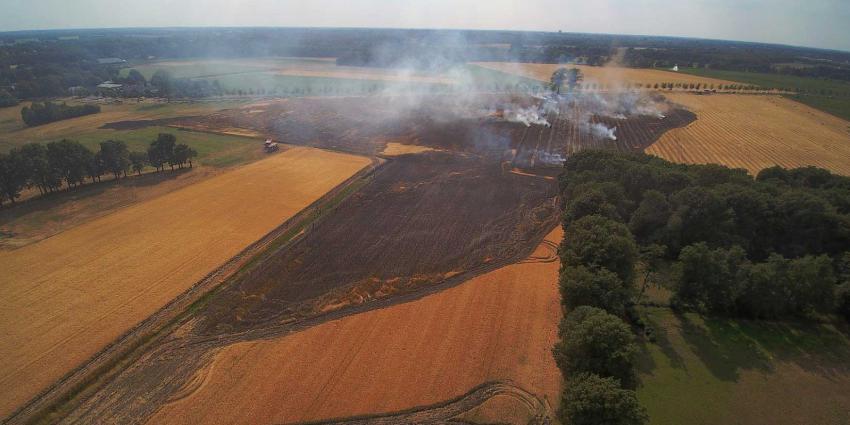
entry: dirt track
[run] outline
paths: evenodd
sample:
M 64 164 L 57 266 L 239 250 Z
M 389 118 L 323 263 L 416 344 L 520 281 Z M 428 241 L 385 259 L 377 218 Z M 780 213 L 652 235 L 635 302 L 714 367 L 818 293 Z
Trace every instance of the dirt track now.
M 11 252 L 0 252 L 0 263 L 4 264 L 5 283 L 0 289 L 0 332 L 3 336 L 0 354 L 4 360 L 0 369 L 0 414 L 5 415 L 80 364 L 135 324 L 150 315 L 217 266 L 369 163 L 366 158 L 296 147 L 264 160 L 89 222 L 32 245 Z

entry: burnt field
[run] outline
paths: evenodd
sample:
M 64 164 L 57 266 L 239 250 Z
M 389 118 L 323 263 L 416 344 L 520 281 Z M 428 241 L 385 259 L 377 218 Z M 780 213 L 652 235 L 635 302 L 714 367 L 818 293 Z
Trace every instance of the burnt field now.
M 253 131 L 290 143 L 377 156 L 389 142 L 429 147 L 434 150 L 389 158 L 363 181 L 363 186 L 310 225 L 298 238 L 268 254 L 256 265 L 212 294 L 203 305 L 138 354 L 139 358 L 86 399 L 68 418 L 73 422 L 139 422 L 153 414 L 164 404 L 191 395 L 201 383 L 216 351 L 235 342 L 278 337 L 340 317 L 422 297 L 527 257 L 559 220 L 555 159 L 581 148 L 604 147 L 621 150 L 643 149 L 668 129 L 688 124 L 694 116 L 671 106 L 664 117 L 639 116 L 622 119 L 590 115 L 589 124 L 616 121 L 617 140 L 605 139 L 587 131 L 588 121 L 574 120 L 567 110 L 548 112 L 549 125 L 527 125 L 509 120 L 501 107 L 484 108 L 438 102 L 404 109 L 392 100 L 373 98 L 291 99 L 222 112 L 207 117 L 179 119 L 173 125 L 208 131 Z
M 564 156 L 582 149 L 595 148 L 635 151 L 642 150 L 654 143 L 665 131 L 685 126 L 697 118 L 692 112 L 659 98 L 652 101 L 659 114 L 619 116 L 597 110 L 596 106 L 567 101 L 541 114 L 547 125 L 531 124 L 505 119 L 505 106 L 533 107 L 539 100 L 530 98 L 478 97 L 471 101 L 434 97 L 427 100 L 386 97 L 346 98 L 303 98 L 255 104 L 202 117 L 192 117 L 174 120 L 171 125 L 205 131 L 251 130 L 286 143 L 371 155 L 380 154 L 388 142 L 475 153 L 510 160 L 514 165 L 526 168 L 552 164 L 539 159 L 554 154 Z M 592 133 L 588 127 L 597 124 L 614 130 L 616 140 Z
M 202 316 L 200 333 L 217 333 L 248 330 L 254 327 L 284 322 L 294 317 L 311 316 L 325 311 L 436 284 L 450 277 L 473 272 L 523 258 L 558 219 L 554 206 L 555 184 L 549 180 L 510 173 L 472 156 L 437 151 L 414 155 L 405 155 L 384 166 L 371 183 L 356 193 L 294 246 L 268 261 L 252 274 L 216 298 Z

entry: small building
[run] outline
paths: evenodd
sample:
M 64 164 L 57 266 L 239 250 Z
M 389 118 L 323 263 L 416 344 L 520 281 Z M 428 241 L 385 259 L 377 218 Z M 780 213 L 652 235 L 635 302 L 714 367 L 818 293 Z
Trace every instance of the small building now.
M 122 88 L 122 84 L 115 83 L 111 81 L 105 81 L 97 86 L 97 92 L 102 96 L 114 96 L 120 93 Z

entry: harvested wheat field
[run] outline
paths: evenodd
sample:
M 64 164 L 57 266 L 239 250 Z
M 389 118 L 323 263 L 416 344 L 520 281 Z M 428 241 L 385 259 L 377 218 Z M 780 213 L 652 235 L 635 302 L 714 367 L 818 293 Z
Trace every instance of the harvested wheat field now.
M 785 98 L 774 96 L 713 95 L 703 96 L 688 94 L 669 94 L 670 100 L 683 105 L 696 114 L 699 119 L 685 127 L 674 129 L 666 133 L 645 151 L 671 161 L 689 163 L 717 163 L 732 167 L 745 168 L 754 174 L 764 168 L 777 165 L 789 168 L 812 165 L 828 169 L 839 174 L 850 175 L 850 123 L 841 119 Z
M 220 349 L 201 373 L 150 419 L 149 423 L 276 423 L 348 417 L 354 415 L 387 413 L 440 402 L 460 396 L 486 381 L 506 381 L 535 395 L 553 410 L 557 407 L 560 377 L 550 351 L 556 339 L 560 309 L 557 282 L 558 266 L 555 247 L 563 232 L 558 228 L 551 232 L 528 260 L 487 273 L 458 286 L 415 301 L 351 316 L 319 325 L 297 333 L 275 339 L 239 343 Z M 512 406 L 522 409 L 523 403 L 504 403 L 500 401 L 479 405 L 472 414 L 479 416 L 505 415 L 522 417 L 529 412 L 504 412 Z
M 150 315 L 228 259 L 370 163 L 366 158 L 301 147 L 295 147 L 265 159 L 86 223 L 39 242 L 14 251 L 0 252 L 4 283 L 0 289 L 0 359 L 0 416 L 4 416 L 87 359 L 131 327 Z
M 619 85 L 624 83 L 650 85 L 665 83 L 684 83 L 724 85 L 737 83 L 724 80 L 696 76 L 668 71 L 653 69 L 625 68 L 608 66 L 602 67 L 581 65 L 561 64 L 522 63 L 502 62 L 480 62 L 475 64 L 482 67 L 534 79 L 542 81 L 549 82 L 552 75 L 558 68 L 579 68 L 583 74 L 585 82 L 612 85 Z

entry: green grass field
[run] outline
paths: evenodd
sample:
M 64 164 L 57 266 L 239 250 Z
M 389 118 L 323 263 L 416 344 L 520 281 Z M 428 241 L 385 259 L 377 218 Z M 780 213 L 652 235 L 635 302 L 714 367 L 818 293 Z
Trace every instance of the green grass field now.
M 637 395 L 650 414 L 652 424 L 766 424 L 783 425 L 802 424 L 845 425 L 850 423 L 850 341 L 845 325 L 767 322 L 706 318 L 690 313 L 676 315 L 669 308 L 647 307 L 643 311 L 649 323 L 657 332 L 657 343 L 642 342 L 638 369 L 641 382 Z
M 497 85 L 504 87 L 517 85 L 540 86 L 538 81 L 472 65 L 461 67 L 435 74 L 413 74 L 410 81 L 396 81 L 401 75 L 399 70 L 375 68 L 336 67 L 334 60 L 314 58 L 263 58 L 242 60 L 230 59 L 206 59 L 171 61 L 161 61 L 138 64 L 124 69 L 120 72 L 125 77 L 131 69 L 136 69 L 149 79 L 158 69 L 168 70 L 175 78 L 185 78 L 217 80 L 223 89 L 230 91 L 240 91 L 244 94 L 268 94 L 291 96 L 353 95 L 403 92 L 438 92 L 450 89 L 449 81 L 486 87 Z M 430 81 L 417 81 L 417 77 L 436 78 L 447 80 L 442 82 Z M 313 72 L 328 73 L 333 75 L 309 75 Z M 360 71 L 369 76 L 355 77 Z
M 679 72 L 700 76 L 729 80 L 751 85 L 757 85 L 762 87 L 781 88 L 803 91 L 800 95 L 788 96 L 790 98 L 815 108 L 837 116 L 846 120 L 850 120 L 850 83 L 841 81 L 799 77 L 786 75 L 714 70 L 699 68 L 681 68 Z

